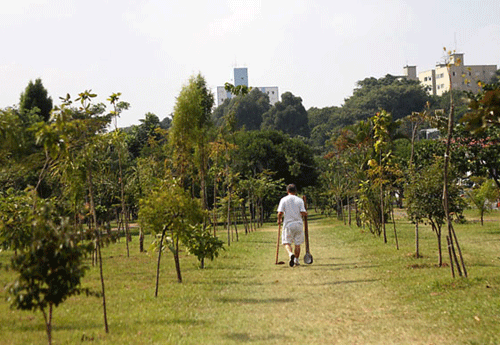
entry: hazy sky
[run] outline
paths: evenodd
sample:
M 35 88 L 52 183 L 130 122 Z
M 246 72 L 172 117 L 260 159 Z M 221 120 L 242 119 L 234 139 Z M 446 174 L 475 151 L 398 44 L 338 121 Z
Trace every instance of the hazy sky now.
M 103 102 L 113 92 L 122 92 L 122 99 L 132 104 L 130 110 L 124 112 L 118 122 L 120 127 L 136 124 L 150 111 L 162 119 L 172 113 L 179 92 L 191 75 L 201 72 L 214 92 L 216 87 L 232 80 L 234 67 L 248 67 L 249 86 L 278 86 L 280 93 L 288 91 L 301 98 L 306 109 L 313 107 L 341 106 L 346 98 L 350 97 L 357 81 L 370 77 L 379 78 L 387 74 L 400 75 L 405 65 L 417 65 L 417 72 L 432 69 L 443 57 L 443 47 L 463 52 L 466 65 L 493 64 L 500 68 L 500 3 L 496 0 L 343 0 L 149 0 L 87 0 L 3 0 L 0 5 L 0 108 L 18 104 L 20 95 L 30 80 L 41 78 L 55 104 L 60 104 L 59 97 L 69 94 L 75 97 L 80 92 L 90 89 L 99 95 L 98 100 Z

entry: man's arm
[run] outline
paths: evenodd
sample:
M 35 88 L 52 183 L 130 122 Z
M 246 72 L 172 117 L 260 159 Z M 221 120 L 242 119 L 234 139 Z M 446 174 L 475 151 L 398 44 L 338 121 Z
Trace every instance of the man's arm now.
M 278 212 L 277 216 L 278 220 L 278 224 L 281 224 L 282 222 L 282 218 L 284 213 L 282 212 Z

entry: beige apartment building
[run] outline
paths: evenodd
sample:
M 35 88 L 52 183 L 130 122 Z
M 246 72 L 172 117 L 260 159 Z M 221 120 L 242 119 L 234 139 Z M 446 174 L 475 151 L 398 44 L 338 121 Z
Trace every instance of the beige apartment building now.
M 479 81 L 487 83 L 491 80 L 497 69 L 497 65 L 464 65 L 464 53 L 454 53 L 450 55 L 450 71 L 448 69 L 445 63 L 438 63 L 434 69 L 418 73 L 418 78 L 416 71 L 416 66 L 404 66 L 404 74 L 408 79 L 419 80 L 427 89 L 430 94 L 440 96 L 445 92 L 450 90 L 450 84 L 453 90 L 469 91 L 476 93 L 480 90 Z M 452 73 L 450 78 L 449 72 Z

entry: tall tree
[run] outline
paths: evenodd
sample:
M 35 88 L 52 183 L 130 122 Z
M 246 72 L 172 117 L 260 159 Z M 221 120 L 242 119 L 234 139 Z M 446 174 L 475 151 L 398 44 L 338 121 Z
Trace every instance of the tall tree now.
M 367 78 L 357 83 L 357 87 L 354 91 L 353 96 L 345 100 L 342 110 L 343 116 L 348 119 L 353 123 L 358 120 L 366 120 L 382 109 L 384 109 L 392 114 L 395 121 L 413 113 L 423 110 L 426 102 L 430 100 L 430 97 L 418 81 L 403 79 L 391 75 L 387 75 L 381 79 L 372 78 Z
M 302 104 L 302 98 L 295 96 L 290 92 L 285 92 L 281 97 L 281 101 L 276 103 L 270 110 L 263 115 L 263 122 L 261 128 L 267 130 L 277 130 L 290 135 L 291 136 L 298 136 L 309 137 L 310 133 L 308 122 L 308 117 L 307 112 Z
M 169 136 L 169 142 L 174 151 L 174 163 L 178 173 L 181 177 L 186 178 L 190 162 L 194 163 L 198 171 L 201 191 L 202 203 L 205 208 L 207 207 L 206 192 L 205 184 L 206 180 L 208 160 L 208 131 L 211 125 L 210 116 L 214 101 L 214 96 L 206 84 L 204 77 L 200 74 L 190 78 L 187 84 L 182 89 L 177 99 L 174 110 L 172 125 Z
M 271 107 L 268 95 L 262 92 L 257 87 L 247 93 L 238 95 L 225 102 L 214 110 L 212 116 L 216 125 L 221 125 L 227 116 L 227 114 L 233 112 L 236 129 L 256 130 L 260 129 L 262 122 L 262 115 L 268 111 Z
M 48 96 L 48 91 L 44 87 L 40 78 L 37 78 L 34 83 L 30 81 L 24 92 L 21 94 L 20 99 L 19 109 L 24 118 L 25 118 L 37 108 L 38 108 L 38 114 L 43 121 L 47 122 L 50 118 L 50 113 L 52 109 L 53 105 L 51 97 Z

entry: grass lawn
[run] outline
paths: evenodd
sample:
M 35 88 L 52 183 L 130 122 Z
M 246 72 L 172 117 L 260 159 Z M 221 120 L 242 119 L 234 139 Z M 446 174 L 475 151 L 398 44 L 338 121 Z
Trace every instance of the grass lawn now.
M 208 261 L 204 270 L 199 269 L 195 257 L 184 254 L 180 260 L 184 283 L 177 283 L 171 253 L 163 255 L 158 298 L 154 297 L 156 265 L 156 254 L 138 253 L 138 241 L 136 236 L 131 244 L 131 256 L 127 259 L 124 241 L 103 249 L 104 268 L 110 333 L 106 334 L 104 329 L 101 300 L 93 297 L 74 296 L 55 309 L 53 319 L 53 344 L 376 344 L 500 344 L 500 215 L 496 211 L 487 215 L 485 226 L 480 226 L 474 213 L 467 214 L 468 223 L 455 226 L 464 255 L 469 277 L 452 279 L 446 247 L 443 247 L 445 267 L 437 267 L 437 241 L 429 226 L 421 225 L 420 250 L 423 258 L 414 258 L 414 227 L 402 217 L 396 222 L 400 248 L 396 249 L 392 224 L 387 225 L 388 243 L 364 230 L 346 225 L 334 218 L 325 218 L 313 214 L 309 219 L 311 249 L 315 263 L 292 268 L 287 265 L 275 265 L 277 226 L 270 223 L 256 231 L 238 238 L 213 262 Z M 42 314 L 11 310 L 5 300 L 6 292 L 0 289 L 0 344 L 47 344 Z M 91 268 L 84 280 L 84 286 L 98 290 L 100 285 L 97 268 Z M 12 272 L 0 271 L 0 288 L 13 279 Z M 0 252 L 0 262 L 7 264 L 10 252 Z M 280 247 L 280 260 L 286 260 L 285 250 Z

